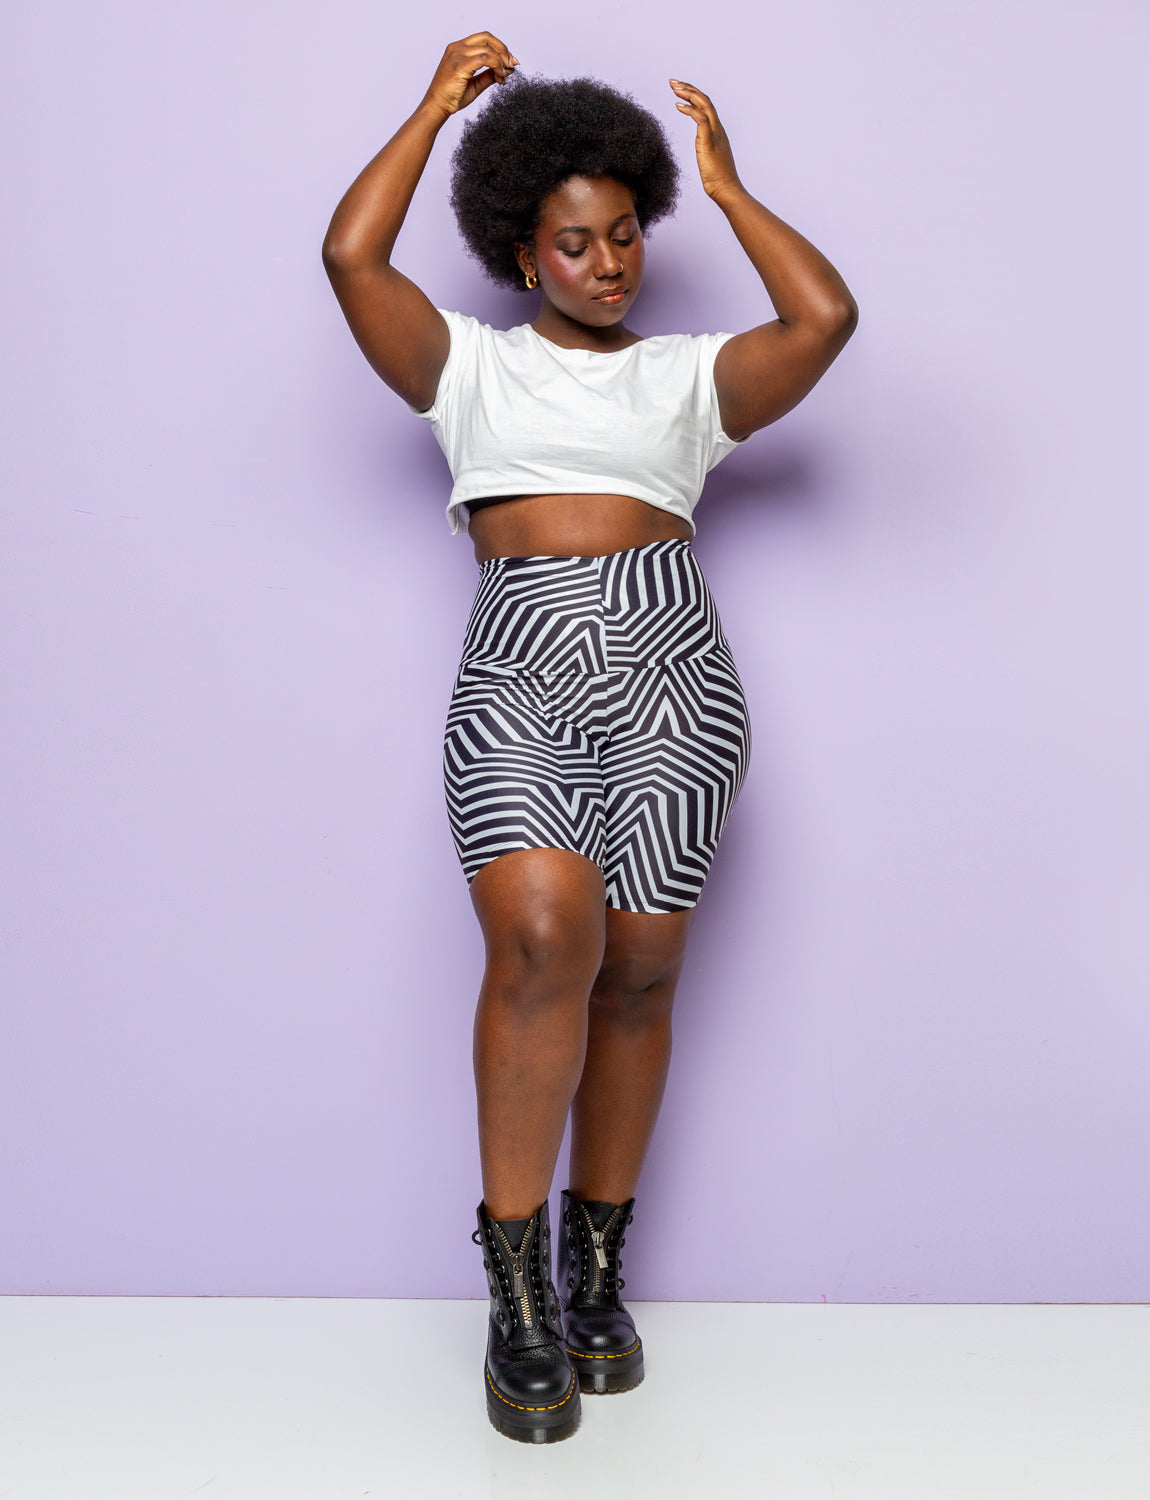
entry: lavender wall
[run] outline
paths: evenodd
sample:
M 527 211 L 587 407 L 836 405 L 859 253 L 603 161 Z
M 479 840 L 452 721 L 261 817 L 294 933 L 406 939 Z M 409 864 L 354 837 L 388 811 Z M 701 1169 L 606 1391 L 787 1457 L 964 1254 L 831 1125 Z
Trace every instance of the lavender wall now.
M 652 1297 L 870 1301 L 1122 1300 L 1146 1298 L 1150 826 L 1147 767 L 1144 199 L 1140 151 L 1147 12 L 1123 1 L 762 6 L 665 0 L 656 9 L 393 8 L 222 0 L 191 6 L 12 2 L 7 9 L 6 470 L 5 898 L 0 1283 L 8 1292 L 477 1295 L 470 1019 L 482 950 L 441 807 L 438 737 L 475 575 L 469 547 L 443 524 L 446 471 L 430 437 L 362 364 L 322 276 L 318 244 L 337 196 L 420 95 L 446 40 L 489 24 L 533 71 L 601 74 L 656 108 L 679 144 L 689 184 L 678 219 L 654 233 L 640 331 L 745 327 L 769 312 L 720 215 L 694 186 L 690 137 L 663 80 L 681 72 L 715 95 L 748 184 L 840 264 L 863 310 L 855 342 L 807 403 L 717 470 L 702 505 L 699 545 L 743 671 L 756 726 L 755 764 L 701 909 L 682 991 L 674 1075 L 628 1248 L 632 1289 Z M 438 300 L 507 325 L 529 304 L 489 289 L 460 252 L 444 201 L 449 129 L 419 195 L 397 259 Z

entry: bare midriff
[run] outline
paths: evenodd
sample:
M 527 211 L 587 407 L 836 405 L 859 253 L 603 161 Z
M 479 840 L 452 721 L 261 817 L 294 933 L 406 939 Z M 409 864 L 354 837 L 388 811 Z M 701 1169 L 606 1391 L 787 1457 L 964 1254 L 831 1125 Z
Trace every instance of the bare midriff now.
M 693 534 L 688 521 L 637 498 L 608 494 L 544 495 L 520 496 L 485 505 L 471 516 L 468 529 L 478 563 L 497 557 L 554 556 L 602 556 L 665 540 L 689 540 Z

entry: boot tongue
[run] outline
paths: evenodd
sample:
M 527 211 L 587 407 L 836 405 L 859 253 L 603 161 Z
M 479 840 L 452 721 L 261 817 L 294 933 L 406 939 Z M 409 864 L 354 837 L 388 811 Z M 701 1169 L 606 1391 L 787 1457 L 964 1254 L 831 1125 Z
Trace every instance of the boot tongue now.
M 517 1253 L 521 1251 L 527 1227 L 531 1221 L 530 1218 L 497 1221 L 513 1250 Z
M 595 1231 L 603 1231 L 609 1219 L 619 1205 L 595 1200 L 580 1200 L 590 1216 Z

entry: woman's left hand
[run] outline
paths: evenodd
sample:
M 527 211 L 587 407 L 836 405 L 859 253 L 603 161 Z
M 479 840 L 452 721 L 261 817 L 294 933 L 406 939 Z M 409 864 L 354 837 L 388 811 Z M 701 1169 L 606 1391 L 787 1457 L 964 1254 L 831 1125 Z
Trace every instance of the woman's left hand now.
M 695 146 L 698 165 L 704 190 L 714 199 L 724 190 L 741 187 L 727 134 L 709 97 L 691 84 L 671 78 L 670 85 L 677 97 L 676 107 L 696 122 Z

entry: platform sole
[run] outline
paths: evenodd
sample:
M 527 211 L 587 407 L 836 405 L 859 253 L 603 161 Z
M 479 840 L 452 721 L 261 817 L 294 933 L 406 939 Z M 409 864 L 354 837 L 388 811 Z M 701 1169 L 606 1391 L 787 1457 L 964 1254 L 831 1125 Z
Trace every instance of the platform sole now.
M 588 1394 L 612 1394 L 631 1390 L 641 1383 L 644 1377 L 643 1351 L 641 1342 L 637 1341 L 631 1349 L 615 1354 L 591 1354 L 566 1346 L 575 1366 L 581 1391 Z
M 581 1382 L 573 1375 L 569 1391 L 559 1403 L 535 1407 L 520 1404 L 503 1395 L 494 1384 L 489 1368 L 485 1363 L 484 1370 L 489 1421 L 502 1435 L 517 1441 L 536 1444 L 558 1442 L 570 1436 L 578 1429 L 581 1413 L 580 1396 Z

